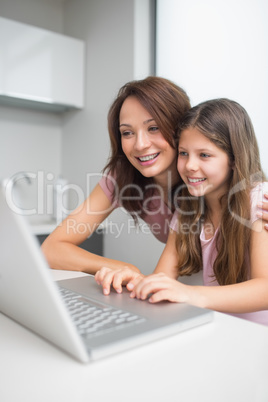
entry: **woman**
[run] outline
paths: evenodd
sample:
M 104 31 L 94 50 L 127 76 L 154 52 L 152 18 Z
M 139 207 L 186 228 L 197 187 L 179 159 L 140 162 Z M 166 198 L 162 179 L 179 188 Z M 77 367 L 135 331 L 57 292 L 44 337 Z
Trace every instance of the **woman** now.
M 170 81 L 159 77 L 148 77 L 144 80 L 129 82 L 121 88 L 109 111 L 108 118 L 108 126 L 111 144 L 111 158 L 104 170 L 105 174 L 86 200 L 61 223 L 45 241 L 42 246 L 43 251 L 51 267 L 57 269 L 75 270 L 94 274 L 104 266 L 112 270 L 127 267 L 135 271 L 140 271 L 134 265 L 96 255 L 78 247 L 111 213 L 116 207 L 123 206 L 133 217 L 135 221 L 139 216 L 149 225 L 154 235 L 162 242 L 166 242 L 168 234 L 168 224 L 173 214 L 174 210 L 172 193 L 179 179 L 176 166 L 177 160 L 177 140 L 176 135 L 179 123 L 186 111 L 190 109 L 189 99 L 184 90 Z M 86 230 L 80 231 L 81 226 Z

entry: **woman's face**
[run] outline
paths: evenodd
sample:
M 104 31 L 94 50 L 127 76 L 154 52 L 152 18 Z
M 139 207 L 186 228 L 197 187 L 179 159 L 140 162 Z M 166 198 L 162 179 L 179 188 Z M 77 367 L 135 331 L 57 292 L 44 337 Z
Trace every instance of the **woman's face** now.
M 157 182 L 166 181 L 168 176 L 168 172 L 171 172 L 173 178 L 177 179 L 178 175 L 176 167 L 177 151 L 169 145 L 161 133 L 154 119 L 150 114 L 134 96 L 129 96 L 124 102 L 121 109 L 119 117 L 119 127 L 121 134 L 121 142 L 123 151 L 131 164 L 145 177 L 153 177 Z

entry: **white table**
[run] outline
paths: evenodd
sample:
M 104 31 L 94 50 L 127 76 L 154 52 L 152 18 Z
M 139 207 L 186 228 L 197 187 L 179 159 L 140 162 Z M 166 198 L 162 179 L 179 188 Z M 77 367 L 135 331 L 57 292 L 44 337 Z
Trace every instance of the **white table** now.
M 170 337 L 88 365 L 81 364 L 31 332 L 0 314 L 0 402 L 97 402 L 116 401 L 141 402 L 145 401 L 160 402 L 268 402 L 268 328 L 257 324 L 216 312 L 213 322 Z M 64 271 L 52 271 L 54 278 L 58 280 L 81 275 L 81 274 Z

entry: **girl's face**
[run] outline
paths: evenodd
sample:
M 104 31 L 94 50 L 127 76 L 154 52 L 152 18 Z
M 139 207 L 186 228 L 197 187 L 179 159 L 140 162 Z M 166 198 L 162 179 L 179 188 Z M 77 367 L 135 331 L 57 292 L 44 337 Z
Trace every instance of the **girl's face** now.
M 129 96 L 124 102 L 121 109 L 119 117 L 119 127 L 121 134 L 121 142 L 123 151 L 131 164 L 145 177 L 153 177 L 156 181 L 167 185 L 167 181 L 168 171 L 171 171 L 173 181 L 177 180 L 178 174 L 176 167 L 177 154 L 176 149 L 172 148 L 162 135 L 155 121 L 149 113 L 134 96 Z
M 180 175 L 187 186 L 189 193 L 198 197 L 204 195 L 207 200 L 218 200 L 228 189 L 228 183 L 232 169 L 228 155 L 222 149 L 218 147 L 206 137 L 196 128 L 189 128 L 182 131 L 179 142 L 179 153 L 177 167 Z

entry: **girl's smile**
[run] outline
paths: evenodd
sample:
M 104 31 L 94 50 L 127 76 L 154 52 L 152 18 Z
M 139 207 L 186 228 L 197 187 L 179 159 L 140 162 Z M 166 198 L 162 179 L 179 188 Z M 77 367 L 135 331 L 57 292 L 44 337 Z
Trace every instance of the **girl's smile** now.
M 206 178 L 192 178 L 188 177 L 188 181 L 192 186 L 197 185 L 202 182 L 206 180 Z

